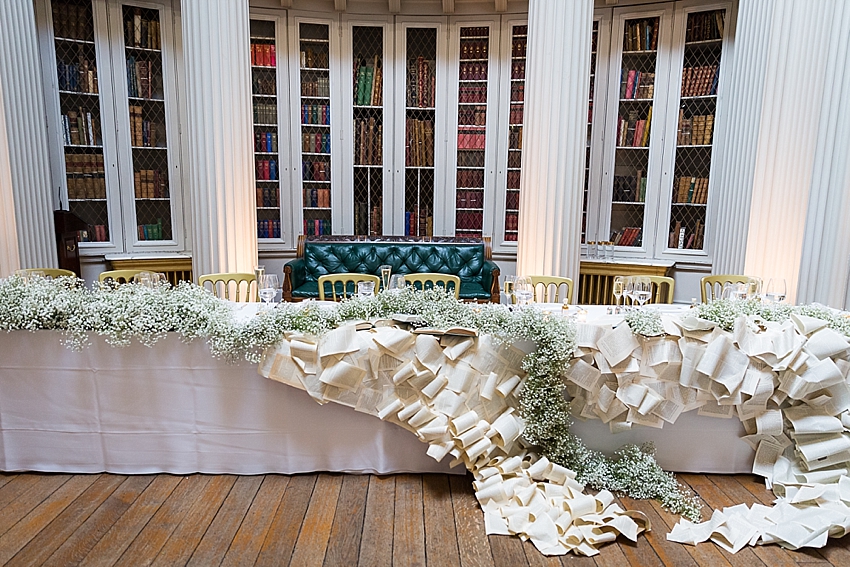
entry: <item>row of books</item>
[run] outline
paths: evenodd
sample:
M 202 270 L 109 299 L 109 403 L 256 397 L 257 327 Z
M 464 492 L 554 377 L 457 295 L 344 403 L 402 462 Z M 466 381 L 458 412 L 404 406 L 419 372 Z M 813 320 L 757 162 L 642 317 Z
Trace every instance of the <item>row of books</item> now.
M 512 170 L 507 172 L 506 188 L 511 189 L 519 189 L 520 187 L 521 171 Z
M 487 39 L 480 39 L 472 40 L 466 39 L 461 39 L 460 52 L 459 58 L 462 60 L 471 59 L 487 59 L 488 55 L 489 43 Z
M 435 106 L 435 76 L 436 62 L 432 60 L 420 56 L 415 59 L 408 60 L 407 65 L 407 96 L 406 101 L 407 107 L 430 108 Z
M 517 190 L 510 191 L 510 189 L 506 194 L 506 209 L 511 210 L 518 210 L 520 203 L 520 192 Z
M 269 38 L 268 43 L 252 42 L 251 45 L 251 65 L 255 66 L 276 67 L 276 50 L 273 38 Z
M 312 79 L 306 78 L 302 78 L 301 87 L 301 95 L 308 97 L 330 97 L 330 92 L 329 77 L 317 77 Z
M 95 66 L 90 64 L 87 59 L 81 58 L 80 63 L 66 63 L 62 61 L 57 62 L 58 87 L 60 91 L 67 91 L 97 94 L 99 91 L 97 74 L 97 70 Z
M 486 84 L 476 84 L 472 85 L 468 84 L 460 84 L 458 92 L 458 99 L 460 103 L 486 103 L 487 95 L 487 88 Z
M 304 189 L 304 207 L 321 208 L 331 208 L 331 197 L 329 188 L 323 188 L 309 187 Z
M 620 99 L 652 99 L 654 95 L 654 85 L 655 73 L 631 69 L 628 70 L 624 68 L 621 71 L 620 94 Z
M 256 187 L 256 207 L 261 208 L 280 207 L 280 189 L 276 186 L 268 187 L 270 186 Z
M 478 105 L 476 106 L 463 106 L 458 108 L 458 125 L 486 126 L 486 115 L 487 107 L 484 105 Z
M 106 191 L 104 159 L 102 154 L 71 154 L 65 153 L 67 191 L 69 199 L 106 199 Z
M 307 181 L 330 181 L 330 165 L 328 162 L 320 161 L 305 161 L 302 162 L 302 180 Z
M 508 168 L 517 168 L 517 169 L 521 167 L 521 151 L 509 151 L 508 156 Z M 521 146 L 520 148 L 509 148 L 512 149 L 517 149 L 521 150 Z M 521 136 L 520 141 L 521 143 Z
M 509 149 L 518 150 L 522 150 L 523 128 L 521 123 L 514 125 L 509 132 Z M 518 151 L 513 153 L 509 153 L 508 160 L 508 167 L 520 167 L 520 162 L 521 156 Z M 515 163 L 511 162 L 515 159 Z
M 688 18 L 685 40 L 687 42 L 704 41 L 722 39 L 724 31 L 724 26 L 725 10 L 716 10 L 716 11 L 696 13 L 691 13 Z
M 637 111 L 631 111 L 627 117 L 619 116 L 618 119 L 617 141 L 616 145 L 620 147 L 647 147 L 649 143 L 652 115 L 652 106 L 650 106 L 645 119 L 638 118 L 639 114 Z
M 484 188 L 484 171 L 482 170 L 458 169 L 456 176 L 456 186 L 459 188 Z
M 100 130 L 99 117 L 81 108 L 77 111 L 69 110 L 66 114 L 62 115 L 63 135 L 63 141 L 66 146 L 71 145 L 82 145 L 95 146 L 100 145 Z
M 141 8 L 135 8 L 132 17 L 126 18 L 124 22 L 125 28 L 125 45 L 129 47 L 134 47 L 157 50 L 161 49 L 160 34 L 160 23 L 158 20 L 158 12 L 154 10 L 145 10 L 147 17 L 143 16 Z
M 511 102 L 524 102 L 524 83 L 511 83 L 511 93 L 510 98 Z M 591 91 L 592 93 L 592 86 Z
M 54 33 L 56 37 L 93 41 L 93 20 L 91 7 L 91 3 L 78 5 L 62 2 L 52 2 L 52 10 Z
M 414 207 L 414 210 L 405 212 L 405 236 L 433 236 L 433 218 L 429 207 Z
M 302 138 L 302 152 L 309 153 L 330 153 L 331 149 L 330 142 L 330 132 L 303 132 L 301 136 Z
M 484 168 L 484 153 L 476 150 L 477 151 L 459 151 L 457 154 L 457 168 Z
M 263 132 L 255 132 L 255 151 L 260 152 L 276 153 L 278 150 L 278 146 L 277 133 L 265 131 Z
M 714 115 L 696 115 L 685 119 L 683 110 L 680 110 L 679 120 L 677 134 L 677 145 L 710 145 L 712 142 L 713 133 Z
M 278 164 L 276 160 L 272 159 L 256 159 L 256 180 L 273 181 L 278 180 Z
M 331 221 L 328 219 L 304 219 L 303 223 L 304 227 L 304 234 L 308 236 L 323 235 L 327 235 L 331 234 Z
M 301 108 L 301 118 L 302 124 L 307 125 L 311 124 L 326 125 L 330 124 L 330 104 L 310 104 L 302 103 Z
M 406 145 L 405 149 L 406 157 L 405 165 L 416 167 L 432 167 L 434 164 L 434 132 L 432 120 L 420 120 L 408 118 L 406 122 Z
M 382 106 L 382 93 L 383 71 L 379 56 L 375 55 L 373 61 L 367 62 L 365 58 L 359 58 L 355 66 L 353 91 L 354 95 L 354 104 L 358 106 Z
M 253 77 L 252 84 L 252 93 L 256 95 L 276 95 L 276 79 L 272 76 L 262 76 L 257 74 Z
M 642 243 L 642 228 L 638 227 L 625 227 L 620 230 L 613 233 L 611 239 L 615 246 L 640 246 Z
M 505 216 L 505 230 L 508 231 L 514 231 L 514 232 L 518 230 L 518 212 L 508 212 Z M 516 234 L 506 234 L 505 239 L 509 241 L 516 241 Z
M 477 131 L 467 131 L 465 130 L 458 133 L 457 140 L 457 146 L 458 150 L 483 150 L 486 146 L 486 135 L 483 130 Z
M 311 47 L 307 46 L 300 51 L 300 65 L 302 69 L 329 69 L 329 56 L 328 58 L 327 48 L 322 51 L 316 51 Z
M 169 237 L 164 233 L 162 221 L 160 218 L 156 224 L 141 224 L 137 226 L 138 232 L 138 240 L 142 241 L 157 240 L 163 240 Z
M 103 224 L 99 224 L 95 225 L 89 225 L 89 229 L 78 231 L 78 237 L 80 242 L 108 242 L 109 240 L 107 226 Z
M 516 60 L 512 62 L 511 73 L 511 79 L 516 80 L 524 80 L 525 76 L 526 62 L 523 58 L 522 60 Z
M 634 202 L 641 203 L 645 202 L 647 178 L 645 174 L 642 170 L 638 170 L 635 175 L 627 176 L 618 175 L 613 177 L 612 201 L 617 202 Z
M 160 125 L 142 117 L 143 107 L 139 105 L 132 105 L 129 107 L 130 113 L 130 124 L 132 145 L 135 147 L 161 147 L 159 144 L 159 135 Z
M 369 204 L 365 202 L 355 202 L 354 207 L 354 230 L 357 235 L 382 235 L 382 210 L 380 206 L 376 205 L 372 206 L 370 211 Z
M 128 86 L 128 96 L 133 97 L 150 99 L 153 98 L 154 88 L 154 74 L 152 70 L 152 62 L 147 60 L 137 60 L 134 56 L 129 56 L 126 61 Z
M 509 125 L 519 125 L 523 124 L 524 118 L 524 107 L 521 103 L 519 104 L 511 104 L 509 115 Z
M 458 210 L 456 214 L 456 226 L 458 230 L 478 231 L 482 230 L 483 224 L 483 212 L 479 211 L 472 211 Z
M 518 57 L 526 57 L 527 53 L 527 38 L 523 37 L 521 38 L 514 38 L 512 44 L 511 57 L 517 58 Z
M 489 34 L 489 27 L 463 27 L 460 29 L 459 36 L 462 38 L 477 37 L 487 37 Z
M 488 70 L 488 66 L 487 62 L 477 62 L 461 61 L 459 69 L 459 79 L 462 81 L 483 81 L 487 80 Z
M 629 20 L 625 23 L 623 47 L 623 51 L 639 51 L 656 50 L 657 46 L 659 29 L 659 17 L 636 20 Z
M 669 236 L 668 243 L 668 248 L 683 249 L 696 249 L 698 250 L 703 248 L 704 234 L 704 223 L 698 220 L 692 231 L 680 221 L 676 220 L 674 224 Z
M 483 208 L 484 195 L 483 194 L 483 190 L 472 191 L 459 189 L 456 192 L 456 203 L 458 208 Z
M 281 233 L 280 220 L 276 219 L 257 219 L 257 234 L 258 238 L 281 238 Z
M 256 124 L 277 124 L 277 108 L 275 103 L 261 103 L 255 102 L 253 105 L 253 119 Z
M 383 134 L 382 125 L 376 121 L 375 117 L 371 117 L 367 119 L 355 119 L 354 123 L 355 145 L 354 150 L 355 164 L 360 165 L 382 165 L 382 160 Z
M 719 76 L 719 64 L 683 68 L 681 96 L 697 96 L 716 95 L 717 91 Z
M 167 174 L 159 170 L 144 169 L 134 172 L 134 193 L 136 199 L 169 198 L 169 194 Z
M 701 177 L 691 177 L 684 176 L 674 179 L 674 184 L 673 203 L 707 204 L 708 187 L 709 179 Z

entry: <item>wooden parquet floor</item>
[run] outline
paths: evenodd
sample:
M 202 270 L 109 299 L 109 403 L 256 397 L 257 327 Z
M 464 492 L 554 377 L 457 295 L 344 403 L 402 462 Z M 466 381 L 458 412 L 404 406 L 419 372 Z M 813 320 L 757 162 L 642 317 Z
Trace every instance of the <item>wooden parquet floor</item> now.
M 471 488 L 471 477 L 430 474 L 408 474 L 387 476 L 327 474 L 244 476 L 218 475 L 80 475 L 24 473 L 0 473 L 0 565 L 207 566 L 219 565 L 334 566 L 536 567 L 541 566 L 607 567 L 612 566 L 850 566 L 850 538 L 832 539 L 824 549 L 793 552 L 774 546 L 748 548 L 732 556 L 711 543 L 691 547 L 667 542 L 665 535 L 677 520 L 654 502 L 621 499 L 625 507 L 639 509 L 650 517 L 653 529 L 634 544 L 621 539 L 602 548 L 599 556 L 548 558 L 515 537 L 484 535 L 483 518 Z M 754 476 L 744 475 L 679 475 L 679 480 L 691 486 L 709 508 L 741 503 L 770 503 L 771 496 Z

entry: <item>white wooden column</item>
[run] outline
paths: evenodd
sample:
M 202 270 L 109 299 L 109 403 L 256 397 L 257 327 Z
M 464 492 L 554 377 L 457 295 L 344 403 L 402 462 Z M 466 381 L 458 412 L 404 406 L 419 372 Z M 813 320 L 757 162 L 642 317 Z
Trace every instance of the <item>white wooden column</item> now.
M 254 179 L 248 0 L 182 0 L 182 50 L 184 59 L 188 121 L 181 140 L 189 146 L 188 191 L 191 203 L 191 228 L 193 252 L 193 269 L 196 277 L 207 273 L 228 272 L 252 272 L 257 262 L 257 240 Z
M 7 277 L 20 267 L 13 189 L 7 132 L 5 119 L 3 90 L 3 78 L 0 74 L 0 278 Z
M 577 284 L 579 270 L 583 177 L 584 173 L 593 9 L 593 0 L 530 0 L 528 19 L 528 52 L 527 59 L 517 266 L 517 273 L 523 275 L 551 275 L 571 277 Z
M 9 176 L 14 203 L 12 209 L 7 209 L 12 203 L 1 197 L 4 217 L 14 210 L 17 245 L 20 267 L 57 267 L 57 262 L 53 218 L 54 196 L 51 186 L 44 99 L 33 2 L 22 0 L 0 1 L 0 78 L 4 98 L 1 110 L 5 116 L 5 151 L 8 164 L 3 168 L 8 174 L 0 173 L 0 177 Z M 3 230 L 4 240 L 10 228 L 4 226 Z M 2 141 L 0 142 L 0 153 L 4 153 Z M 0 183 L 4 186 L 9 179 Z
M 847 32 L 850 27 L 850 7 L 843 1 L 829 3 L 833 5 L 826 74 L 830 82 L 824 89 L 815 160 L 803 242 L 797 303 L 819 302 L 834 307 L 848 309 L 848 299 L 850 268 L 850 101 L 840 86 L 850 80 L 850 36 Z

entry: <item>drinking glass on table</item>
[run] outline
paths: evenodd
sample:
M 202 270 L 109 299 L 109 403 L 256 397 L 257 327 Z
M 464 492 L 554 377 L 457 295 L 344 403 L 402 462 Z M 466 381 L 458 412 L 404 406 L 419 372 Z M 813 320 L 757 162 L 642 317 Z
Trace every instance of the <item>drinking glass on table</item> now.
M 774 303 L 781 303 L 786 298 L 786 281 L 782 278 L 770 278 L 764 292 L 764 294 L 766 299 Z
M 634 297 L 638 302 L 641 310 L 644 305 L 651 297 L 652 292 L 651 281 L 648 277 L 635 277 L 634 292 Z
M 263 274 L 258 282 L 260 299 L 267 305 L 273 301 L 276 295 L 277 289 L 279 286 L 278 278 L 276 274 Z
M 365 297 L 371 297 L 375 295 L 375 283 L 372 281 L 361 281 L 357 283 L 357 288 L 358 296 L 362 298 Z
M 633 305 L 635 301 L 635 297 L 634 293 L 635 289 L 635 281 L 634 277 L 630 276 L 623 277 L 623 294 L 624 300 L 623 302 L 626 310 L 628 311 Z M 629 300 L 627 305 L 625 299 Z
M 404 289 L 406 285 L 406 282 L 403 274 L 392 274 L 389 280 L 389 291 L 400 291 Z
M 514 286 L 514 293 L 517 299 L 517 305 L 527 305 L 533 297 L 534 293 L 533 286 L 530 278 L 520 276 L 515 279 Z
M 382 281 L 382 288 L 385 292 L 389 288 L 389 284 L 392 270 L 392 265 L 382 265 L 379 267 Z
M 615 300 L 616 308 L 616 312 L 620 312 L 620 299 L 624 292 L 624 277 L 620 276 L 616 276 L 613 281 L 612 288 L 612 292 L 614 296 Z
M 514 295 L 514 288 L 516 276 L 512 275 L 505 275 L 504 284 L 504 292 L 506 296 L 508 304 L 512 304 L 516 303 L 516 299 Z

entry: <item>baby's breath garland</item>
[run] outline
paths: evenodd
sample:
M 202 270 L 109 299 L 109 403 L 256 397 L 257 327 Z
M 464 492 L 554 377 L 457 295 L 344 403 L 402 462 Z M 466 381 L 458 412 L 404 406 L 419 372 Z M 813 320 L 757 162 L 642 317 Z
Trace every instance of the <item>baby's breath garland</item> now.
M 661 317 L 658 311 L 651 309 L 630 310 L 625 316 L 625 320 L 634 334 L 646 336 L 657 336 L 664 333 Z
M 384 318 L 400 313 L 417 315 L 425 325 L 436 327 L 462 326 L 476 328 L 506 343 L 522 339 L 535 341 L 537 349 L 523 358 L 523 368 L 528 376 L 520 400 L 520 409 L 526 422 L 525 438 L 550 459 L 576 471 L 578 480 L 595 489 L 606 489 L 638 498 L 657 498 L 672 511 L 697 520 L 700 512 L 694 500 L 655 462 L 651 448 L 631 445 L 620 449 L 613 459 L 587 448 L 570 430 L 571 420 L 562 377 L 576 347 L 574 322 L 529 308 L 512 311 L 500 305 L 460 303 L 440 288 L 418 292 L 411 288 L 366 298 L 354 298 L 331 307 L 308 304 L 280 304 L 274 309 L 263 310 L 243 324 L 237 324 L 229 306 L 204 289 L 185 281 L 176 287 L 132 285 L 87 289 L 81 279 L 68 278 L 27 280 L 14 275 L 0 282 L 0 331 L 49 329 L 64 332 L 66 345 L 77 350 L 87 345 L 91 334 L 101 336 L 112 345 L 127 346 L 134 338 L 149 347 L 170 332 L 178 333 L 184 340 L 206 339 L 213 355 L 232 361 L 243 360 L 258 362 L 266 349 L 277 344 L 288 330 L 319 336 L 346 320 Z
M 817 304 L 796 306 L 787 304 L 764 302 L 757 299 L 740 300 L 719 299 L 708 303 L 701 304 L 696 307 L 694 315 L 700 318 L 715 322 L 722 328 L 729 331 L 733 330 L 735 320 L 742 315 L 748 316 L 755 315 L 766 321 L 781 322 L 788 320 L 793 313 L 827 321 L 829 327 L 850 338 L 850 314 Z

